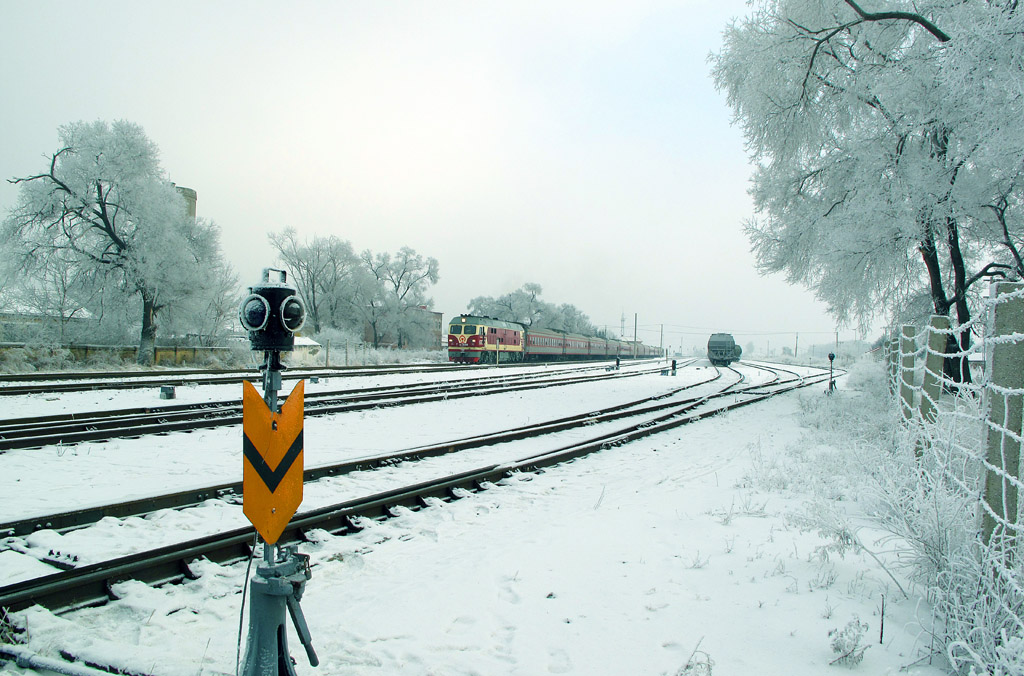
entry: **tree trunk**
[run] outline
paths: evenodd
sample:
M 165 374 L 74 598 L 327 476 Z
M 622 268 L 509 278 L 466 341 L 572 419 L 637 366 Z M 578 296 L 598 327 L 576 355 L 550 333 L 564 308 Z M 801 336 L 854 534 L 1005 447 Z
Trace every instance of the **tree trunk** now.
M 942 281 L 941 268 L 933 235 L 933 228 L 929 224 L 925 231 L 925 235 L 920 243 L 919 248 L 928 273 L 931 297 L 935 314 L 943 316 L 948 316 L 950 308 L 950 303 L 945 293 Z M 961 382 L 961 371 L 960 367 L 954 368 L 953 360 L 946 358 L 943 367 L 944 375 L 952 382 Z M 955 340 L 951 335 L 947 341 L 946 354 L 955 354 L 959 349 Z
M 961 327 L 969 325 L 971 316 L 967 301 L 967 277 L 958 235 L 958 227 L 955 219 L 949 218 L 947 222 L 947 236 L 950 258 L 954 274 L 954 290 L 955 305 L 957 312 L 957 325 Z M 968 383 L 972 382 L 967 355 L 968 350 L 971 346 L 971 336 L 969 330 L 961 330 L 959 338 L 959 346 L 951 335 L 950 340 L 957 349 L 947 351 L 951 365 L 950 371 L 959 375 L 953 382 Z
M 141 293 L 143 301 L 143 309 L 142 326 L 137 356 L 137 363 L 146 366 L 150 366 L 154 363 L 155 355 L 156 317 L 156 306 L 154 297 L 152 292 L 144 289 Z
M 949 303 L 944 290 L 941 273 L 941 267 L 937 253 L 937 249 L 934 240 L 931 226 L 926 227 L 926 233 L 919 246 L 919 250 L 921 254 L 928 273 L 931 297 L 935 314 L 947 316 L 949 311 Z

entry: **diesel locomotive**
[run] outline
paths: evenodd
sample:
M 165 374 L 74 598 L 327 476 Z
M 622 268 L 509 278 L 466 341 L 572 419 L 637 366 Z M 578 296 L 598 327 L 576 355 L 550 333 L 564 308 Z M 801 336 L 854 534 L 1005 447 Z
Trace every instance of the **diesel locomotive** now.
M 463 314 L 453 318 L 449 324 L 448 339 L 449 362 L 475 364 L 481 363 L 539 361 L 573 359 L 623 359 L 660 357 L 660 349 L 637 342 L 591 337 L 548 329 L 534 328 L 518 323 L 480 316 Z
M 712 365 L 719 366 L 728 366 L 731 362 L 739 360 L 742 352 L 741 347 L 735 343 L 733 336 L 727 333 L 715 333 L 710 336 L 708 343 L 707 352 L 708 358 Z

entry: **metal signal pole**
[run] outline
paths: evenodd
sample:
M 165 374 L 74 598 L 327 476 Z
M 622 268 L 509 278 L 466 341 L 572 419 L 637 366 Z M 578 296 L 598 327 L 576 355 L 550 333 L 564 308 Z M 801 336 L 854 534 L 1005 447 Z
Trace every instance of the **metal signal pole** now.
M 269 282 L 269 268 L 264 270 L 263 283 L 252 286 L 239 309 L 240 323 L 248 331 L 252 349 L 264 351 L 262 402 L 250 382 L 243 382 L 243 512 L 256 529 L 263 544 L 263 564 L 258 566 L 249 588 L 250 615 L 246 651 L 241 672 L 244 676 L 296 676 L 287 645 L 286 614 L 290 616 L 312 667 L 320 662 L 312 646 L 311 636 L 299 603 L 306 583 L 311 577 L 308 555 L 298 553 L 296 545 L 277 548 L 277 541 L 301 501 L 302 490 L 303 414 L 304 381 L 300 381 L 282 407 L 277 404 L 282 380 L 281 352 L 294 349 L 294 333 L 301 329 L 305 319 L 305 308 L 295 289 L 286 282 L 286 273 L 281 270 L 280 282 Z

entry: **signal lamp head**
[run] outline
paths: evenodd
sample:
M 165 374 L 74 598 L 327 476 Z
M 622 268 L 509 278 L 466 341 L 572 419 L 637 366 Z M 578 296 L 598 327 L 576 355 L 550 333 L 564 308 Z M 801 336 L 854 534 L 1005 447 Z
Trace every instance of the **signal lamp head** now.
M 294 333 L 300 330 L 304 324 L 305 318 L 305 310 L 304 305 L 298 296 L 292 295 L 287 298 L 281 303 L 280 314 L 282 324 L 287 331 Z
M 263 296 L 254 293 L 247 296 L 240 305 L 239 310 L 239 319 L 243 328 L 248 331 L 258 331 L 262 330 L 266 327 L 270 317 L 270 305 Z
M 297 288 L 287 283 L 287 275 L 285 271 L 268 268 L 263 271 L 263 282 L 249 287 L 249 293 L 239 307 L 239 317 L 241 325 L 248 333 L 252 349 L 270 352 L 290 351 L 294 349 L 295 333 L 301 329 L 304 323 L 306 314 L 304 304 L 297 294 Z M 279 281 L 271 281 L 270 274 L 273 270 L 281 274 Z

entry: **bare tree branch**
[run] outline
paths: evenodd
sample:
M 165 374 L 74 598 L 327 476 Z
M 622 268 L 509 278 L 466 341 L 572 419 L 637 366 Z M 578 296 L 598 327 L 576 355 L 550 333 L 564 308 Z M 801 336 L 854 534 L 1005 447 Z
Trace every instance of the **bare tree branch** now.
M 921 26 L 941 42 L 947 42 L 951 40 L 950 36 L 940 29 L 927 19 L 918 14 L 899 11 L 892 11 L 871 13 L 865 11 L 853 0 L 844 0 L 846 4 L 852 8 L 863 20 L 870 22 L 888 20 L 901 20 L 913 22 Z

